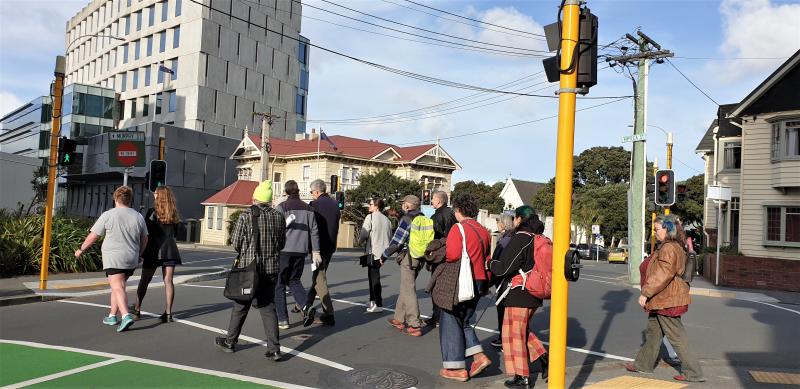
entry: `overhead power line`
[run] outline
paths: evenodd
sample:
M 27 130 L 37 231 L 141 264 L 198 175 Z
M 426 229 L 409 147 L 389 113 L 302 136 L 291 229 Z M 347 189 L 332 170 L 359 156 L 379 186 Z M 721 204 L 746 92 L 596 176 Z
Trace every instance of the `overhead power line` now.
M 388 72 L 431 83 L 455 88 L 485 92 L 533 97 L 550 98 L 558 98 L 558 96 L 540 95 L 499 90 L 472 85 L 438 78 L 424 75 L 380 64 L 362 59 L 309 42 L 302 42 L 308 45 L 329 53 L 353 60 Z M 280 32 L 263 27 L 229 13 L 212 7 L 197 0 L 188 0 L 191 2 L 202 6 L 221 14 L 248 24 L 248 26 L 254 26 L 265 30 L 294 41 L 300 42 L 299 38 L 293 37 Z M 613 99 L 632 96 L 593 96 L 591 97 L 579 97 L 579 99 Z
M 501 27 L 509 31 L 488 27 L 484 27 L 471 23 L 456 19 L 450 18 L 440 15 L 415 8 L 405 5 L 389 0 L 381 0 L 381 1 L 414 11 L 438 18 L 477 28 L 485 29 L 486 30 L 510 35 L 544 41 L 545 39 L 534 34 L 526 32 L 522 34 L 513 32 L 513 28 Z
M 479 20 L 474 19 L 453 13 L 423 4 L 414 1 L 408 0 L 404 0 L 410 3 L 426 8 L 463 19 L 487 25 L 505 29 L 508 30 L 522 33 L 540 37 L 545 37 L 545 35 L 526 31 L 519 30 L 495 24 Z
M 534 53 L 549 54 L 550 51 L 530 49 L 512 46 L 498 44 L 471 39 L 435 31 L 407 24 L 371 14 L 352 8 L 327 0 L 318 0 L 325 3 L 356 13 L 374 18 L 386 22 L 402 26 L 408 28 L 426 32 L 430 34 L 440 35 L 450 38 L 462 40 L 483 45 L 492 46 L 522 51 L 526 51 Z M 307 3 L 300 3 L 320 10 L 321 8 L 313 6 Z M 301 2 L 298 0 L 291 0 L 297 3 Z
M 698 86 L 690 79 L 680 70 L 668 59 L 667 58 L 667 62 L 685 79 L 693 86 L 712 102 L 718 106 L 720 105 L 717 101 L 712 98 L 711 96 Z

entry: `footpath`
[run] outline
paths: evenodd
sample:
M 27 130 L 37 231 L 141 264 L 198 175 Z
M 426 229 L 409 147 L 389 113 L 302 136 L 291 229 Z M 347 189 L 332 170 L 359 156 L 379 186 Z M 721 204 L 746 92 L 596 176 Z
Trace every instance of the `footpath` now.
M 32 303 L 67 298 L 82 297 L 109 293 L 109 286 L 104 271 L 79 273 L 48 273 L 47 288 L 43 290 L 39 289 L 39 275 L 29 275 L 6 278 L 0 278 L 0 306 Z M 176 284 L 198 282 L 224 278 L 227 273 L 226 268 L 229 264 L 223 266 L 210 264 L 205 260 L 194 260 L 185 257 L 182 264 L 172 280 Z M 228 248 L 212 246 L 205 247 L 196 245 L 188 245 L 180 244 L 181 250 L 191 250 L 195 251 L 212 250 L 219 252 L 219 257 L 228 256 L 232 257 L 236 254 Z M 141 268 L 137 268 L 133 276 L 128 279 L 126 286 L 127 291 L 136 290 L 140 277 Z M 161 271 L 157 270 L 150 284 L 150 288 L 163 286 Z

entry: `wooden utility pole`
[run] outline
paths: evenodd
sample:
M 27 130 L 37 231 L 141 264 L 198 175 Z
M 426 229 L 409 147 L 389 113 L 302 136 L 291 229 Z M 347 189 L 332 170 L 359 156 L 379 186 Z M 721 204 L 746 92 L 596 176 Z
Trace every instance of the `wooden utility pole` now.
M 645 226 L 646 170 L 646 141 L 633 141 L 632 154 L 632 163 L 628 209 L 629 241 L 629 283 L 639 285 L 640 277 L 638 268 L 643 260 L 645 235 L 644 230 Z M 663 50 L 659 44 L 640 31 L 637 31 L 638 38 L 626 33 L 626 38 L 638 46 L 639 52 L 635 54 L 626 54 L 607 58 L 612 64 L 617 63 L 623 66 L 636 62 L 638 69 L 637 73 L 638 79 L 634 80 L 635 106 L 635 112 L 634 135 L 644 136 L 646 134 L 647 92 L 649 61 L 653 59 L 660 61 L 674 54 L 668 50 Z
M 52 112 L 49 162 L 48 171 L 48 180 L 44 224 L 42 255 L 40 267 L 40 281 L 39 288 L 44 291 L 47 287 L 50 248 L 52 235 L 52 221 L 55 203 L 55 191 L 57 176 L 57 165 L 58 145 L 61 122 L 61 117 L 63 86 L 65 74 L 65 56 L 57 56 L 56 61 L 54 74 L 55 78 L 53 89 Z
M 271 126 L 274 118 L 279 118 L 278 116 L 268 113 L 253 112 L 253 116 L 261 116 L 262 120 L 261 149 L 261 177 L 260 181 L 262 181 L 270 179 L 269 172 L 269 154 L 271 150 L 271 146 L 269 141 Z

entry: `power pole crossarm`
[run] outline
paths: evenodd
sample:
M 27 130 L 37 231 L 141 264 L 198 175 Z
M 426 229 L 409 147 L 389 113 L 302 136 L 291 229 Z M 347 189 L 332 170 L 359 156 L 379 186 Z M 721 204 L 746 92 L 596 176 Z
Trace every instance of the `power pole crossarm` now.
M 278 116 L 268 113 L 253 112 L 253 116 L 262 116 L 261 153 L 261 176 L 259 181 L 263 181 L 269 179 L 269 154 L 271 150 L 271 146 L 269 141 L 271 126 L 274 118 L 278 118 Z

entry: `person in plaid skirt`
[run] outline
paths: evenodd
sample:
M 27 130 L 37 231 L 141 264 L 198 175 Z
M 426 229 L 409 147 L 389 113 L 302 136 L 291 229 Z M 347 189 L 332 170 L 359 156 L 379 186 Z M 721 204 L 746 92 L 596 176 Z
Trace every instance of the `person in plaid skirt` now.
M 528 388 L 533 386 L 529 378 L 529 362 L 540 361 L 542 378 L 547 380 L 548 364 L 548 354 L 542 343 L 530 329 L 529 323 L 537 309 L 542 306 L 543 302 L 521 287 L 509 291 L 502 301 L 505 307 L 501 333 L 505 371 L 512 378 L 504 382 L 507 388 Z M 521 206 L 515 210 L 514 225 L 515 231 L 505 249 L 489 263 L 489 269 L 493 275 L 502 279 L 498 292 L 509 288 L 510 281 L 519 271 L 528 272 L 534 267 L 533 241 L 528 234 L 541 234 L 544 230 L 544 226 L 531 206 Z

